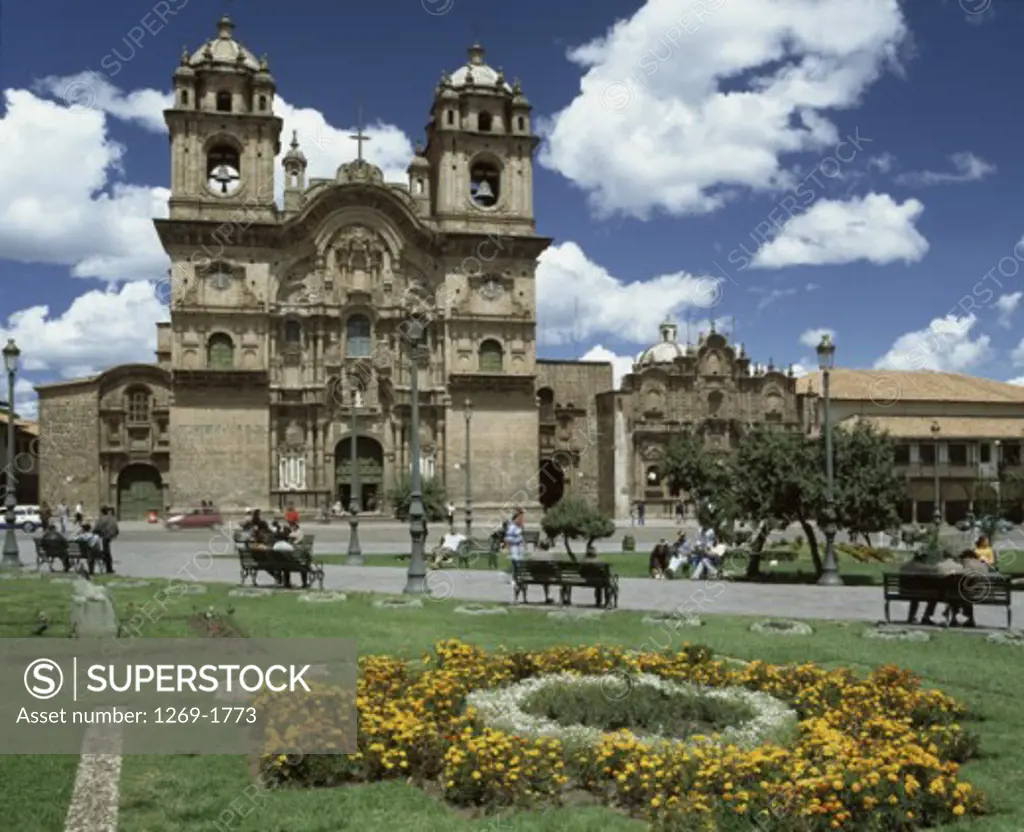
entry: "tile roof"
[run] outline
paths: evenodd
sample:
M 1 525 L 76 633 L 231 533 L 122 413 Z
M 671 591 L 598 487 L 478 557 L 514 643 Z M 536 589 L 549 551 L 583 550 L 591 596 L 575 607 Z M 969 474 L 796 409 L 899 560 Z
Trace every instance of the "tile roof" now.
M 943 440 L 954 439 L 1024 440 L 1024 414 L 1021 418 L 965 417 L 871 416 L 854 416 L 842 421 L 840 425 L 853 425 L 861 421 L 867 421 L 896 439 L 911 438 L 932 438 L 931 427 L 934 422 L 938 422 L 940 429 L 939 437 Z
M 957 374 L 930 371 L 862 370 L 836 368 L 831 371 L 830 395 L 833 399 L 844 400 L 873 401 L 888 407 L 899 401 L 963 402 L 984 403 L 1024 403 L 1024 387 L 994 380 Z M 813 372 L 798 380 L 798 393 L 820 393 L 820 373 Z
M 38 436 L 39 432 L 38 423 L 34 421 L 24 419 L 16 418 L 15 424 L 16 428 L 32 435 Z M 0 424 L 6 425 L 8 421 L 8 415 L 6 411 L 0 411 Z

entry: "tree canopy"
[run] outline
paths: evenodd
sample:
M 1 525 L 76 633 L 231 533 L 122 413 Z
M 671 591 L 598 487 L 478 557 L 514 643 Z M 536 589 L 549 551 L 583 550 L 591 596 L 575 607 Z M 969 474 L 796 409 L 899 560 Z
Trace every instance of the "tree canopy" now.
M 574 562 L 576 558 L 570 546 L 570 540 L 582 539 L 586 540 L 586 551 L 588 555 L 592 554 L 594 540 L 611 536 L 615 531 L 615 525 L 613 521 L 603 516 L 597 508 L 581 497 L 571 494 L 564 497 L 557 503 L 546 511 L 541 520 L 541 526 L 545 534 L 553 541 L 559 538 L 563 540 L 567 554 Z

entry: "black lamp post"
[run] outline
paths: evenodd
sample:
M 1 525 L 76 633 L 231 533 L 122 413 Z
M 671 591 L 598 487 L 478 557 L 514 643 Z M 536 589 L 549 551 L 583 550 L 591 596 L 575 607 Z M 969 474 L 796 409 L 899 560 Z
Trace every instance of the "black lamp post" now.
M 472 401 L 467 398 L 464 403 L 465 423 L 465 459 L 464 463 L 465 489 L 465 533 L 467 538 L 471 537 L 472 527 L 472 514 L 473 510 L 472 503 L 471 480 L 471 435 Z
M 826 499 L 824 532 L 826 540 L 825 559 L 821 576 L 817 584 L 825 586 L 838 586 L 843 584 L 839 575 L 834 543 L 837 532 L 837 519 L 835 507 L 832 429 L 830 414 L 830 373 L 834 364 L 835 346 L 830 335 L 824 334 L 817 348 L 817 352 L 822 379 L 824 432 L 825 440 Z
M 361 391 L 357 384 L 353 381 L 352 398 L 351 450 L 350 499 L 350 535 L 347 553 L 347 565 L 363 565 L 364 561 L 361 550 L 358 527 L 359 523 L 358 515 L 361 509 L 361 485 L 358 452 L 358 426 L 359 410 L 361 403 Z
M 426 593 L 426 568 L 424 548 L 426 533 L 426 515 L 422 494 L 420 463 L 420 439 L 418 378 L 421 344 L 424 334 L 424 325 L 414 318 L 407 326 L 410 352 L 410 447 L 410 453 L 412 458 L 411 489 L 409 512 L 409 523 L 411 542 L 411 554 L 404 593 L 421 595 Z
M 934 440 L 934 494 L 933 499 L 934 503 L 933 518 L 933 523 L 937 535 L 941 525 L 942 519 L 940 488 L 939 453 L 939 436 L 942 428 L 936 419 L 932 424 L 930 429 Z
M 2 352 L 4 365 L 7 375 L 8 388 L 7 413 L 7 451 L 4 506 L 6 527 L 0 568 L 19 568 L 23 566 L 20 560 L 15 528 L 17 499 L 15 492 L 16 487 L 15 466 L 16 439 L 15 394 L 15 378 L 18 368 L 18 360 L 21 352 L 13 339 L 9 339 Z

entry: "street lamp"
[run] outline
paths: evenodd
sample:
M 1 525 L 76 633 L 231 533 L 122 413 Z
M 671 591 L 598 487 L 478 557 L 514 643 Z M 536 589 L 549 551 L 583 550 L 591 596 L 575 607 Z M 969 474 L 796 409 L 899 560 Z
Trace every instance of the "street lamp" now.
M 830 373 L 834 365 L 835 346 L 830 335 L 826 333 L 822 337 L 816 349 L 822 378 L 823 413 L 825 444 L 826 492 L 826 507 L 824 511 L 826 548 L 822 574 L 818 582 L 819 585 L 828 586 L 843 585 L 839 575 L 834 545 L 837 532 L 837 520 L 835 507 L 832 426 L 830 416 Z
M 465 533 L 467 538 L 471 538 L 472 520 L 471 468 L 471 435 L 472 401 L 467 398 L 464 403 L 465 425 L 465 460 L 464 465 L 465 487 Z
M 940 489 L 939 454 L 939 436 L 942 428 L 939 423 L 936 419 L 932 424 L 930 429 L 934 440 L 934 492 L 933 499 L 934 503 L 933 516 L 933 522 L 936 533 L 938 533 L 942 520 Z
M 15 378 L 18 368 L 18 360 L 21 352 L 13 339 L 9 339 L 2 352 L 4 365 L 7 375 L 8 386 L 7 407 L 7 451 L 4 506 L 6 527 L 0 568 L 19 568 L 23 566 L 20 560 L 15 528 L 17 499 L 15 492 L 16 485 L 15 470 L 16 433 L 15 416 Z
M 361 509 L 361 486 L 358 453 L 358 426 L 359 410 L 361 403 L 361 391 L 357 383 L 353 381 L 352 398 L 352 418 L 350 442 L 351 446 L 350 501 L 350 535 L 347 553 L 347 565 L 363 565 L 364 561 L 361 550 L 358 528 L 359 522 L 358 515 Z
M 410 431 L 410 453 L 412 458 L 411 489 L 409 512 L 409 523 L 411 542 L 410 562 L 407 574 L 407 582 L 404 593 L 421 595 L 426 592 L 426 568 L 424 552 L 425 537 L 427 532 L 425 510 L 422 495 L 420 463 L 420 440 L 418 375 L 421 344 L 424 334 L 424 326 L 418 320 L 414 319 L 409 322 L 407 329 L 410 347 Z

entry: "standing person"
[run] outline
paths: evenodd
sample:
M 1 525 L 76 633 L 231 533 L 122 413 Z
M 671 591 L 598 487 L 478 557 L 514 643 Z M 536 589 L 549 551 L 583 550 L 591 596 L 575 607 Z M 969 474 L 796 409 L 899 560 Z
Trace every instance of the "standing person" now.
M 675 508 L 676 520 L 677 524 L 682 525 L 684 522 L 685 511 L 684 506 L 682 499 L 679 499 L 676 504 Z
M 646 505 L 643 500 L 637 502 L 637 508 L 638 526 L 644 526 L 645 524 Z
M 101 516 L 97 521 L 94 528 L 96 535 L 100 538 L 102 555 L 105 569 L 108 574 L 113 573 L 111 542 L 119 535 L 119 527 L 112 507 L 104 506 L 101 510 Z
M 75 524 L 80 527 L 83 525 L 84 515 L 84 508 L 82 502 L 78 501 L 75 506 L 74 517 Z
M 57 514 L 61 535 L 66 537 L 68 533 L 69 508 L 65 501 L 62 497 L 57 509 Z
M 102 540 L 92 529 L 91 524 L 83 524 L 74 539 L 79 545 L 87 550 L 88 570 L 90 575 L 94 573 L 96 560 L 102 556 Z
M 53 512 L 48 502 L 47 501 L 43 501 L 40 507 L 40 524 L 43 532 L 48 530 L 52 521 L 53 516 Z
M 451 501 L 449 501 L 446 507 L 446 514 L 450 533 L 454 535 L 455 525 L 456 505 Z
M 300 518 L 299 512 L 294 505 L 289 505 L 285 514 L 285 518 L 286 522 L 289 526 L 294 527 L 298 525 Z
M 504 546 L 509 551 L 510 563 L 506 581 L 511 582 L 515 562 L 522 562 L 525 558 L 525 550 L 523 529 L 525 524 L 525 512 L 521 509 L 516 509 L 504 532 Z
M 637 522 L 637 503 L 633 501 L 630 505 L 629 513 L 631 526 L 635 526 Z

